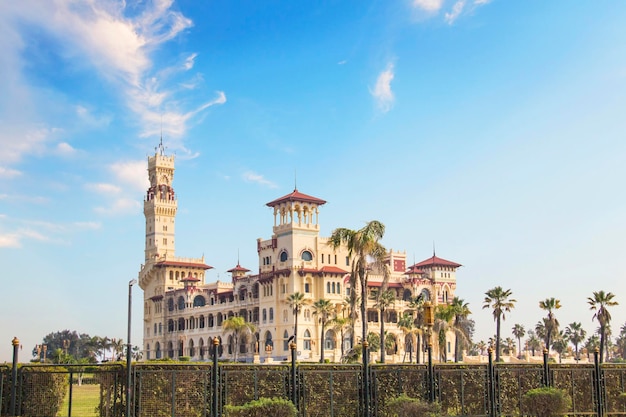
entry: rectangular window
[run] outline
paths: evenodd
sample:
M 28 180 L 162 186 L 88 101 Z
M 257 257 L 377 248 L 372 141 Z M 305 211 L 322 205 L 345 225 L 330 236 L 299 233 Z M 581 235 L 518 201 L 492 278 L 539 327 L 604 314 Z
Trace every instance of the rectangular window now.
M 350 265 L 349 256 L 346 256 L 346 266 L 349 266 Z
M 166 245 L 167 245 L 167 240 L 165 237 L 163 240 L 163 244 Z
M 305 283 L 305 293 L 309 293 L 310 291 L 310 285 L 309 283 Z
M 334 256 L 334 262 L 336 266 L 337 263 L 337 255 Z
M 321 254 L 321 262 L 323 265 L 324 261 L 324 254 Z

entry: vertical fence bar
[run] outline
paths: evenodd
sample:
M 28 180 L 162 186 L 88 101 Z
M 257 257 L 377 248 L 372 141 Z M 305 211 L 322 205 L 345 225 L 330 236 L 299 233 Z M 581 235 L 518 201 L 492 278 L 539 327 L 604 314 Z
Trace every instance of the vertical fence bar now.
M 363 380 L 364 384 L 363 391 L 363 395 L 364 417 L 370 417 L 370 392 L 369 369 L 369 345 L 366 340 L 362 342 L 363 365 Z
M 544 348 L 543 353 L 543 386 L 548 387 L 550 386 L 549 373 L 548 363 L 549 359 L 549 352 L 547 348 Z
M 18 357 L 19 339 L 15 336 L 12 341 L 13 351 L 12 372 L 11 395 L 10 406 L 10 410 L 11 416 L 16 416 L 16 403 L 17 381 L 17 371 Z
M 69 377 L 69 388 L 68 409 L 68 417 L 71 417 L 72 412 L 73 392 L 73 373 L 71 369 L 70 368 Z
M 488 376 L 487 374 L 488 382 L 487 380 L 488 388 L 488 402 L 489 416 L 496 417 L 495 396 L 494 369 L 493 358 L 493 349 L 490 347 L 488 350 Z
M 427 350 L 428 362 L 428 370 L 427 374 L 428 380 L 428 391 L 429 401 L 432 403 L 435 399 L 435 394 L 434 373 L 432 357 L 432 345 L 429 339 Z
M 594 352 L 594 379 L 596 402 L 596 412 L 598 417 L 602 417 L 603 415 L 602 387 L 602 382 L 600 365 L 599 358 L 599 350 L 597 347 Z
M 212 385 L 212 417 L 218 417 L 218 386 L 219 382 L 218 363 L 218 352 L 219 340 L 216 336 L 213 340 L 213 362 Z

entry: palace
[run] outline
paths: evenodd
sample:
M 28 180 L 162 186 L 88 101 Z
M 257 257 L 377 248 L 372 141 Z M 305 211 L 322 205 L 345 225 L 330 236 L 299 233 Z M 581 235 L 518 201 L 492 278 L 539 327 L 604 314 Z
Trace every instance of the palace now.
M 150 185 L 144 201 L 145 229 L 145 261 L 139 273 L 139 285 L 144 290 L 143 359 L 190 357 L 194 361 L 209 360 L 211 341 L 216 337 L 221 341 L 218 350 L 220 359 L 269 362 L 288 359 L 289 355 L 289 339 L 294 333 L 295 318 L 288 301 L 288 295 L 298 292 L 304 295 L 305 303 L 298 316 L 297 354 L 299 360 L 316 361 L 320 359 L 320 350 L 324 348 L 324 357 L 333 362 L 341 361 L 342 352 L 349 352 L 352 340 L 360 341 L 361 327 L 359 319 L 355 326 L 355 338 L 351 337 L 350 328 L 328 325 L 321 341 L 321 325 L 312 307 L 314 301 L 324 298 L 334 304 L 334 317 L 347 317 L 346 297 L 350 294 L 349 275 L 352 261 L 345 246 L 334 250 L 328 243 L 328 238 L 319 235 L 320 209 L 327 202 L 296 190 L 266 204 L 273 209 L 273 226 L 271 239 L 257 239 L 258 271 L 254 273 L 238 264 L 230 270 L 232 282 L 206 282 L 205 272 L 212 268 L 202 258 L 183 258 L 175 255 L 175 223 L 177 200 L 172 186 L 174 175 L 174 156 L 167 156 L 161 144 L 155 155 L 148 158 L 148 174 Z M 405 252 L 389 251 L 386 258 L 389 275 L 388 287 L 396 296 L 393 304 L 384 312 L 387 362 L 403 362 L 415 355 L 418 361 L 423 361 L 423 349 L 416 349 L 415 335 L 403 333 L 398 321 L 405 313 L 412 314 L 410 299 L 420 294 L 435 305 L 452 301 L 456 286 L 456 269 L 462 265 L 434 256 L 407 268 Z M 369 275 L 367 292 L 368 306 L 367 312 L 368 332 L 380 334 L 380 314 L 373 299 L 383 282 L 383 275 L 372 270 Z M 254 325 L 255 332 L 239 338 L 235 347 L 235 338 L 221 327 L 224 320 L 237 315 Z M 446 349 L 449 358 L 453 348 L 454 334 L 449 333 Z M 434 355 L 439 355 L 437 343 L 433 343 Z M 372 351 L 372 359 L 380 353 Z

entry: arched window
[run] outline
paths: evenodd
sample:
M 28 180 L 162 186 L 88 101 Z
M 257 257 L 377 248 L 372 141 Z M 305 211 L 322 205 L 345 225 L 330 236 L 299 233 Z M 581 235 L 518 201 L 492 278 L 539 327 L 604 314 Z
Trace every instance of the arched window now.
M 214 327 L 215 323 L 214 322 L 214 318 L 213 314 L 209 314 L 208 317 L 208 327 L 210 328 Z
M 329 282 L 328 281 L 326 287 L 326 292 L 329 293 L 331 292 L 331 283 Z
M 306 329 L 303 335 L 303 349 L 306 350 L 311 350 L 311 334 L 309 330 L 307 329 Z
M 195 297 L 193 303 L 193 307 L 202 307 L 206 305 L 206 300 L 204 296 L 199 295 Z
M 173 358 L 174 356 L 174 347 L 172 341 L 168 342 L 168 349 L 167 353 L 169 358 Z
M 184 331 L 185 329 L 185 319 L 183 318 L 179 318 L 178 321 L 178 326 L 177 330 L 180 331 Z
M 274 318 L 274 314 L 273 309 L 271 306 L 269 309 L 269 321 L 272 322 L 273 322 Z
M 421 292 L 422 299 L 425 301 L 430 301 L 431 297 L 430 292 L 428 289 L 424 288 Z
M 168 333 L 174 331 L 174 321 L 171 319 L 168 320 L 168 325 L 167 329 Z
M 195 348 L 193 340 L 191 339 L 189 342 L 189 355 L 190 357 L 194 357 L 195 355 Z
M 194 329 L 195 327 L 196 322 L 194 317 L 190 317 L 189 319 L 188 326 L 189 329 Z
M 146 347 L 146 356 L 147 360 L 150 360 L 150 344 L 147 344 Z
M 178 357 L 180 357 L 184 356 L 184 343 L 181 339 L 178 344 Z
M 267 320 L 267 310 L 264 308 L 262 311 L 262 321 L 265 323 Z
M 324 349 L 329 350 L 335 349 L 335 341 L 336 337 L 335 336 L 335 332 L 331 329 L 330 329 L 326 332 L 324 340 Z
M 204 340 L 205 339 L 201 338 L 199 340 L 199 356 L 201 360 L 203 360 L 205 355 L 205 351 Z
M 203 315 L 202 314 L 199 318 L 199 328 L 203 329 L 204 327 L 205 329 L 205 316 Z
M 178 310 L 184 310 L 185 308 L 185 301 L 184 297 L 180 296 L 178 299 L 177 306 L 178 306 Z
M 307 250 L 303 251 L 301 256 L 302 260 L 307 261 L 311 261 L 313 258 L 313 256 L 311 252 Z
M 266 331 L 265 335 L 265 339 L 263 345 L 266 350 L 268 346 L 269 346 L 273 348 L 273 343 L 272 336 L 271 332 L 267 331 Z
M 156 359 L 160 359 L 162 354 L 161 351 L 160 343 L 158 342 L 156 342 L 155 347 L 155 357 Z
M 230 335 L 228 336 L 227 353 L 230 355 L 234 354 L 233 353 L 233 339 L 232 335 Z
M 336 284 L 334 281 L 332 284 L 332 293 L 335 294 L 336 292 Z
M 174 302 L 173 298 L 168 298 L 167 305 L 168 303 L 168 311 L 173 311 L 174 309 Z
M 221 312 L 217 313 L 217 325 L 218 327 L 222 325 L 223 320 L 223 316 Z
M 288 252 L 284 250 L 281 252 L 279 256 L 280 262 L 286 262 L 288 259 Z
M 289 337 L 289 333 L 285 329 L 283 336 L 283 350 L 285 351 L 289 351 L 289 340 L 288 342 Z
M 404 301 L 410 301 L 411 299 L 412 294 L 411 290 L 407 289 L 404 289 L 402 299 Z

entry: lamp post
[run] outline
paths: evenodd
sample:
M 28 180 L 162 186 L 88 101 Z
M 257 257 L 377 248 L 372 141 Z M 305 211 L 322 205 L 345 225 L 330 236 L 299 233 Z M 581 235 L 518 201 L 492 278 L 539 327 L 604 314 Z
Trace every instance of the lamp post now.
M 427 340 L 428 363 L 428 374 L 429 398 L 430 402 L 433 402 L 435 398 L 434 376 L 432 360 L 432 336 L 431 332 L 434 325 L 434 308 L 432 304 L 428 301 L 426 301 L 423 306 L 424 312 L 424 319 L 426 326 L 426 330 L 428 341 Z
M 132 292 L 132 286 L 137 283 L 136 278 L 128 282 L 128 311 L 127 334 L 127 349 L 126 353 L 127 371 L 126 398 L 126 412 L 125 416 L 130 417 L 131 403 L 131 385 L 132 381 L 131 376 L 131 351 L 132 347 L 131 340 L 131 334 Z

